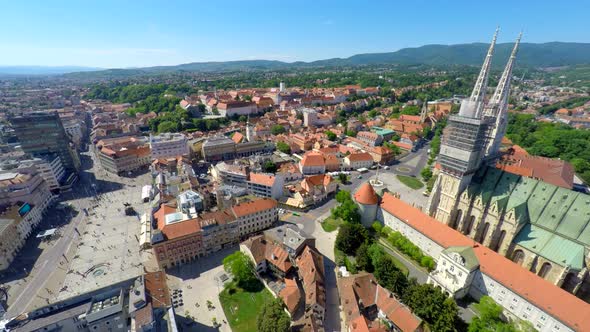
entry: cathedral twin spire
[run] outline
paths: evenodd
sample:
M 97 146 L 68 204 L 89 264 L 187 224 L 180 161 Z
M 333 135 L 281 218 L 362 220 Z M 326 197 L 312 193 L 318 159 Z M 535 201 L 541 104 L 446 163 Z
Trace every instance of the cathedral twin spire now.
M 459 115 L 465 117 L 480 119 L 486 118 L 491 119 L 491 126 L 485 153 L 486 157 L 492 157 L 496 155 L 502 137 L 505 133 L 507 106 L 513 67 L 522 35 L 522 33 L 519 34 L 509 59 L 493 95 L 486 105 L 485 99 L 492 59 L 494 52 L 499 29 L 498 27 L 495 32 L 481 69 L 470 97 L 462 103 Z

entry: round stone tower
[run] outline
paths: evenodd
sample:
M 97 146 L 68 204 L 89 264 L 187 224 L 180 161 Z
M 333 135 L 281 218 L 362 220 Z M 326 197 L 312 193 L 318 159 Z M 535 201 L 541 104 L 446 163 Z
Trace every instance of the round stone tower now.
M 361 220 L 362 224 L 366 227 L 370 227 L 375 220 L 376 220 L 379 198 L 370 183 L 367 182 L 360 186 L 360 187 L 354 195 L 354 198 L 357 203 L 359 207 L 359 211 L 361 215 Z

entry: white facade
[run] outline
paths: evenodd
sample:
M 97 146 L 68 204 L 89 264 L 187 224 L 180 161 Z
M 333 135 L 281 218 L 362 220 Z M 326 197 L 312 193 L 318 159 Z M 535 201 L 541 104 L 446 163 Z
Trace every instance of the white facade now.
M 469 289 L 469 294 L 476 299 L 478 299 L 485 295 L 489 296 L 496 302 L 503 307 L 506 312 L 513 316 L 532 323 L 536 330 L 540 332 L 567 331 L 575 331 L 568 327 L 536 306 L 485 274 L 478 270 L 474 277 Z
M 392 229 L 399 232 L 410 240 L 414 244 L 418 246 L 425 254 L 432 257 L 437 260 L 444 248 L 434 241 L 413 228 L 393 215 L 380 208 L 377 214 L 377 219 L 383 222 L 384 225 Z
M 80 122 L 76 121 L 64 121 L 63 124 L 65 132 L 66 132 L 76 146 L 79 147 L 83 136 L 82 128 Z
M 346 156 L 344 159 L 344 166 L 348 169 L 369 168 L 373 165 L 373 161 L 372 157 L 367 159 L 368 160 L 351 160 L 349 157 L 351 156 Z
M 249 115 L 258 113 L 258 109 L 256 103 L 251 103 L 253 104 L 239 107 L 230 107 L 226 109 L 220 108 L 218 108 L 219 113 L 223 116 L 230 117 L 234 115 Z
M 247 183 L 247 188 L 249 192 L 257 196 L 264 197 L 269 197 L 277 200 L 283 196 L 284 178 L 280 174 L 276 174 L 274 178 L 272 185 L 268 185 L 260 183 L 257 183 L 249 181 Z
M 49 157 L 49 155 L 46 159 L 34 158 L 33 162 L 37 168 L 41 175 L 41 176 L 49 186 L 50 190 L 55 190 L 60 188 L 60 183 L 65 175 L 65 171 L 59 157 L 56 154 L 55 156 Z
M 270 227 L 271 227 L 278 218 L 278 211 L 276 207 L 273 208 L 250 214 L 243 216 L 237 218 L 239 226 L 240 237 L 246 236 L 250 234 L 258 232 Z
M 185 135 L 177 133 L 165 133 L 155 136 L 150 136 L 150 143 L 151 153 L 152 159 L 167 158 L 171 158 L 179 156 L 188 155 L 190 152 L 188 141 Z

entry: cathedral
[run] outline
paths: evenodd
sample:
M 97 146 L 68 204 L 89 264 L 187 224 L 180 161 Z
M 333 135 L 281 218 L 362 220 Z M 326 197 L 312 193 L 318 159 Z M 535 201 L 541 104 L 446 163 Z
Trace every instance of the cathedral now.
M 438 162 L 441 166 L 428 203 L 426 212 L 439 221 L 461 232 L 474 240 L 507 257 L 528 270 L 585 300 L 590 302 L 590 277 L 588 271 L 590 260 L 590 196 L 534 179 L 503 171 L 493 166 L 500 155 L 500 143 L 506 131 L 508 99 L 512 74 L 520 40 L 519 35 L 492 97 L 486 98 L 488 79 L 498 31 L 496 31 L 471 95 L 462 102 L 459 113 L 450 116 L 443 134 Z

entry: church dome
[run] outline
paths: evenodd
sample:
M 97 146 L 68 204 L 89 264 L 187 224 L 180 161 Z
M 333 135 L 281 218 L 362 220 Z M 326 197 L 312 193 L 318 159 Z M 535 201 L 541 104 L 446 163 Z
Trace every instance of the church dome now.
M 367 182 L 362 185 L 361 186 L 356 193 L 355 192 L 354 198 L 358 203 L 366 205 L 374 205 L 378 204 L 378 197 L 373 188 L 368 182 Z

